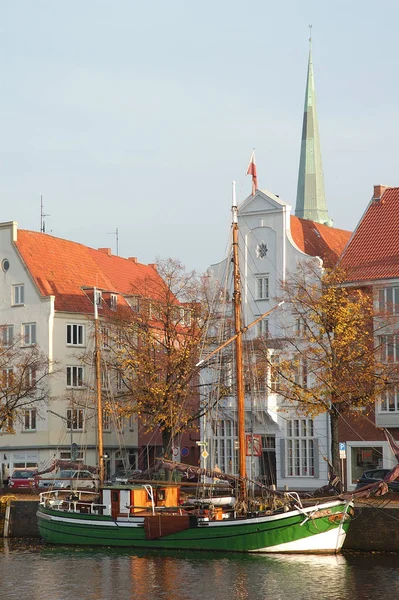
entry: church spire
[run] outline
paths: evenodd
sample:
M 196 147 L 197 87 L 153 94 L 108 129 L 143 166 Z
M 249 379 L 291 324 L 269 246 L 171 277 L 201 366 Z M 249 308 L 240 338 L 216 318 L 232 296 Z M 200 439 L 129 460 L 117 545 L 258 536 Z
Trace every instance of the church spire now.
M 301 149 L 298 181 L 295 216 L 332 226 L 333 222 L 328 216 L 325 194 L 318 123 L 317 119 L 316 102 L 312 57 L 312 47 L 311 26 L 310 24 L 309 57 L 304 109 Z

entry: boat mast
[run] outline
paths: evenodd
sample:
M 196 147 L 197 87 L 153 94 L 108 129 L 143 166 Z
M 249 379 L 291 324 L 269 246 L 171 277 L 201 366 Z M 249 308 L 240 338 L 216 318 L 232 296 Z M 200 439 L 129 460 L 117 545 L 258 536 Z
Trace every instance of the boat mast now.
M 104 461 L 103 434 L 103 422 L 102 399 L 101 363 L 100 338 L 98 314 L 98 306 L 97 302 L 98 300 L 96 288 L 93 288 L 94 310 L 94 322 L 95 344 L 95 372 L 96 388 L 97 410 L 97 444 L 99 473 L 99 484 L 103 485 L 105 476 Z
M 239 265 L 238 238 L 239 233 L 238 228 L 238 210 L 236 198 L 235 181 L 233 181 L 232 188 L 232 232 L 233 238 L 232 242 L 234 287 L 233 298 L 234 313 L 235 333 L 235 357 L 237 396 L 238 426 L 239 464 L 240 486 L 241 500 L 245 500 L 247 492 L 245 480 L 246 476 L 245 428 L 245 399 L 243 369 L 242 323 L 241 308 L 241 287 Z

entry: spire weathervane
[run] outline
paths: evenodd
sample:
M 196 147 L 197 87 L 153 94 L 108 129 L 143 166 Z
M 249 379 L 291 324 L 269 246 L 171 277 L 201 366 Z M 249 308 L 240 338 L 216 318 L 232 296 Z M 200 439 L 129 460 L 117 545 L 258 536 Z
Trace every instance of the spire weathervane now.
M 312 24 L 310 24 L 308 25 L 309 29 L 309 41 L 311 45 L 312 39 Z

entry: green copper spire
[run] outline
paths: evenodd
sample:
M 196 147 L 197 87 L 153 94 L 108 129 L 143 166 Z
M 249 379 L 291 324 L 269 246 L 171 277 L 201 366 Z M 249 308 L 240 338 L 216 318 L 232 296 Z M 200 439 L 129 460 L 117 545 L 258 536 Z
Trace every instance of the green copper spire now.
M 325 194 L 318 123 L 317 119 L 316 102 L 312 57 L 312 39 L 310 35 L 309 58 L 305 98 L 300 160 L 295 215 L 299 217 L 332 226 L 333 222 L 328 215 Z

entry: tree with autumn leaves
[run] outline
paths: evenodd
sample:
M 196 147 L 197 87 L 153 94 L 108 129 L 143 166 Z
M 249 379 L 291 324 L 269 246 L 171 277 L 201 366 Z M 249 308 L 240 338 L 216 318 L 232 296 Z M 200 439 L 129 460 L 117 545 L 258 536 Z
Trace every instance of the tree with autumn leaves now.
M 206 279 L 186 270 L 177 259 L 158 260 L 157 267 L 158 277 L 144 278 L 136 283 L 127 299 L 129 306 L 126 310 L 119 310 L 116 318 L 111 325 L 112 337 L 113 366 L 123 383 L 117 398 L 119 410 L 125 417 L 135 413 L 148 431 L 160 428 L 165 454 L 169 456 L 174 437 L 191 428 L 197 427 L 200 410 L 197 396 L 199 355 L 204 332 L 210 315 L 210 308 L 206 286 Z
M 372 288 L 354 288 L 346 285 L 345 273 L 338 268 L 322 270 L 313 263 L 303 263 L 283 284 L 284 314 L 290 314 L 290 323 L 283 325 L 278 361 L 268 358 L 269 366 L 278 376 L 278 393 L 287 402 L 287 406 L 293 406 L 304 415 L 313 417 L 321 413 L 328 413 L 330 418 L 332 463 L 336 474 L 340 473 L 338 434 L 339 420 L 349 415 L 362 414 L 362 408 L 367 412 L 387 389 L 399 382 L 398 363 L 384 360 L 379 343 L 378 329 L 382 334 L 390 324 L 374 311 Z

